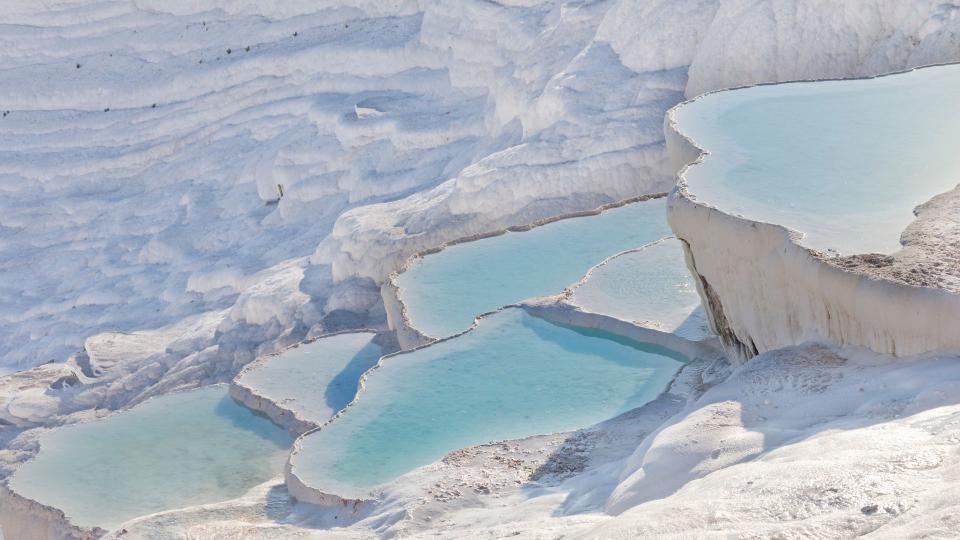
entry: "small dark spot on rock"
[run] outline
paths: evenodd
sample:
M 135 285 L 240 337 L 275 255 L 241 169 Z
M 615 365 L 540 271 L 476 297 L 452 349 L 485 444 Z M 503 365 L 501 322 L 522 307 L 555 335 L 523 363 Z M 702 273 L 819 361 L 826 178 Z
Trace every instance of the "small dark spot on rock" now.
M 298 32 L 294 32 L 293 35 L 293 37 L 297 37 L 298 36 Z
M 110 110 L 109 106 L 108 108 L 106 108 L 105 107 L 104 112 L 109 112 Z
M 80 382 L 76 375 L 68 375 L 60 378 L 50 384 L 50 388 L 54 390 L 58 390 L 62 389 L 76 385 Z
M 156 108 L 157 106 L 156 102 L 155 104 L 154 102 L 151 106 L 151 108 Z
M 861 512 L 866 515 L 871 515 L 875 514 L 878 510 L 878 508 L 879 508 L 877 504 L 870 504 L 872 505 L 868 505 L 861 508 Z
M 76 69 L 80 69 L 81 68 L 81 64 L 79 63 L 76 64 Z
M 227 50 L 226 48 L 226 54 L 228 54 L 228 55 L 232 53 L 232 49 L 228 48 Z
M 245 49 L 246 52 L 248 52 L 252 49 L 251 48 L 250 46 L 246 46 Z

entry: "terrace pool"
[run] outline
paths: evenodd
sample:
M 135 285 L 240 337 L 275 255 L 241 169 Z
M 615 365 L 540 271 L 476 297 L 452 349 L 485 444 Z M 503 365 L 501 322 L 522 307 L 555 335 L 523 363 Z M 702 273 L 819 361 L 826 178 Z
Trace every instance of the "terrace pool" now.
M 700 302 L 694 283 L 685 263 L 684 256 L 679 240 L 669 238 L 651 245 L 613 257 L 600 266 L 596 267 L 585 280 L 574 289 L 571 299 L 572 303 L 588 311 L 609 315 L 625 320 L 646 323 L 666 331 L 674 331 L 684 323 Z
M 370 373 L 357 401 L 341 416 L 319 430 L 305 436 L 291 458 L 292 472 L 308 486 L 344 497 L 359 498 L 366 496 L 370 489 L 438 459 L 453 450 L 487 442 L 586 427 L 646 403 L 661 393 L 681 365 L 680 356 L 665 349 L 623 340 L 607 334 L 559 326 L 530 315 L 520 308 L 509 308 L 482 319 L 477 328 L 457 338 L 384 359 L 382 366 Z
M 690 194 L 699 201 L 754 220 L 781 224 L 804 233 L 804 246 L 848 254 L 875 252 L 890 253 L 899 249 L 900 233 L 914 218 L 912 208 L 960 183 L 960 153 L 956 149 L 960 134 L 960 65 L 947 65 L 873 79 L 768 85 L 708 94 L 675 110 L 678 127 L 710 153 L 702 163 L 689 168 L 686 174 Z
M 455 245 L 415 261 L 397 280 L 408 315 L 414 327 L 431 337 L 445 337 L 467 329 L 477 315 L 533 297 L 558 293 L 581 278 L 586 271 L 612 254 L 643 245 L 671 234 L 665 220 L 665 199 L 654 199 L 611 209 L 596 215 L 564 219 L 523 232 L 517 232 Z
M 257 395 L 283 404 L 284 408 L 293 411 L 300 418 L 320 425 L 353 400 L 361 375 L 378 361 L 382 353 L 381 347 L 373 342 L 376 333 L 370 332 L 357 332 L 328 336 L 287 350 L 280 354 L 268 357 L 252 369 L 242 373 L 237 382 L 254 390 Z
M 284 430 L 229 398 L 225 384 L 169 394 L 99 420 L 57 428 L 42 435 L 39 455 L 21 467 L 12 478 L 11 488 L 19 494 L 64 511 L 73 524 L 86 527 L 98 526 L 109 530 L 130 519 L 159 511 L 231 499 L 241 495 L 251 488 L 280 474 L 292 440 Z

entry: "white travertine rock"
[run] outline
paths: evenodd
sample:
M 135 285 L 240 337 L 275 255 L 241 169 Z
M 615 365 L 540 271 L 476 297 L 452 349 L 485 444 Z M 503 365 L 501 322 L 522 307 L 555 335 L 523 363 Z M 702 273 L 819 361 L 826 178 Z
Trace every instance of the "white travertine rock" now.
M 809 341 L 826 341 L 834 344 L 866 347 L 879 353 L 895 355 L 912 355 L 939 350 L 960 348 L 960 334 L 956 330 L 956 321 L 960 320 L 960 294 L 943 288 L 921 287 L 845 270 L 829 262 L 816 252 L 800 246 L 798 233 L 775 224 L 758 222 L 729 214 L 720 209 L 699 202 L 686 183 L 683 172 L 704 158 L 700 148 L 685 135 L 673 116 L 674 108 L 664 120 L 667 148 L 678 174 L 678 185 L 668 200 L 668 221 L 686 250 L 688 267 L 693 274 L 713 332 L 718 335 L 730 355 L 742 362 L 760 353 Z

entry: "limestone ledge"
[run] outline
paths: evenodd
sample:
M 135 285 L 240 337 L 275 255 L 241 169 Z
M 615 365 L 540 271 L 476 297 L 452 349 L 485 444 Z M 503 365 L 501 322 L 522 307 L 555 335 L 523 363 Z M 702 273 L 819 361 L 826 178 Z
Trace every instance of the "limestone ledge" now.
M 946 229 L 957 236 L 957 212 L 950 210 L 958 205 L 947 204 L 941 197 L 921 207 L 916 211 L 926 223 L 911 226 L 904 238 L 908 244 L 904 251 L 890 258 L 891 264 L 868 264 L 872 256 L 835 258 L 799 245 L 800 233 L 775 224 L 745 219 L 699 201 L 684 179 L 687 168 L 697 166 L 710 153 L 683 133 L 675 114 L 682 104 L 670 110 L 664 120 L 667 150 L 674 169 L 678 171 L 677 188 L 668 196 L 667 221 L 681 241 L 713 334 L 716 333 L 733 361 L 741 363 L 762 352 L 811 341 L 864 347 L 883 354 L 905 356 L 940 350 L 960 350 L 960 333 L 955 324 L 960 321 L 960 295 L 950 286 L 950 269 L 941 269 L 943 279 L 909 279 L 911 260 L 929 262 L 931 253 L 940 253 L 929 246 L 937 243 L 937 233 Z M 899 276 L 870 266 L 892 266 L 896 259 Z M 909 245 L 911 238 L 919 239 L 914 246 Z

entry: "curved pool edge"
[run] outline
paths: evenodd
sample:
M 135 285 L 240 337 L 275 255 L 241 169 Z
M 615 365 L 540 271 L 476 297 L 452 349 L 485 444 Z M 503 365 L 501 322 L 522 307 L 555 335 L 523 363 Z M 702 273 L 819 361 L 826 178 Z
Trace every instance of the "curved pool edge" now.
M 37 458 L 43 449 L 43 435 L 56 430 L 103 421 L 116 416 L 127 414 L 143 404 L 177 394 L 198 391 L 222 385 L 226 391 L 224 397 L 234 398 L 230 393 L 231 383 L 218 382 L 212 384 L 186 388 L 179 388 L 109 412 L 100 416 L 84 417 L 75 421 L 49 426 L 32 428 L 40 432 L 35 445 L 30 448 L 29 455 L 17 462 L 13 469 L 6 477 L 0 480 L 0 530 L 7 539 L 91 540 L 100 538 L 114 531 L 98 525 L 88 526 L 77 525 L 63 509 L 42 503 L 16 491 L 12 485 L 13 480 L 23 466 Z M 180 509 L 181 506 L 129 518 L 136 519 L 149 515 Z M 231 499 L 181 507 L 201 506 L 207 504 L 217 504 Z M 246 407 L 245 403 L 239 402 L 237 406 Z M 260 413 L 251 409 L 252 414 Z
M 261 393 L 255 388 L 246 384 L 242 380 L 245 374 L 264 367 L 273 359 L 289 351 L 305 345 L 310 345 L 322 339 L 341 335 L 362 333 L 374 335 L 373 341 L 387 348 L 384 343 L 389 339 L 386 332 L 370 329 L 357 329 L 328 333 L 293 344 L 281 350 L 262 355 L 247 365 L 230 381 L 228 391 L 230 397 L 248 408 L 269 418 L 272 422 L 285 429 L 293 436 L 297 437 L 320 426 L 321 424 L 303 417 L 296 411 L 285 406 L 279 401 Z
M 589 268 L 577 282 L 565 288 L 561 295 L 565 300 L 570 298 L 574 294 L 576 290 L 586 285 L 592 276 L 613 262 L 616 259 L 628 255 L 642 252 L 675 238 L 676 237 L 671 235 L 647 243 L 637 247 L 624 250 L 611 255 Z
M 356 509 L 362 505 L 376 504 L 378 500 L 376 492 L 393 482 L 364 488 L 348 493 L 310 484 L 297 473 L 296 460 L 303 447 L 304 440 L 348 412 L 362 397 L 368 377 L 372 376 L 389 358 L 408 354 L 452 340 L 474 331 L 484 319 L 508 309 L 520 309 L 531 315 L 553 323 L 590 330 L 597 330 L 638 343 L 659 346 L 686 358 L 688 362 L 681 363 L 680 371 L 693 360 L 716 360 L 723 356 L 721 350 L 712 339 L 693 341 L 674 334 L 642 326 L 606 315 L 582 311 L 576 306 L 563 303 L 558 296 L 531 299 L 517 304 L 510 304 L 477 316 L 469 328 L 454 335 L 434 340 L 422 345 L 381 356 L 377 363 L 363 374 L 358 384 L 358 391 L 353 401 L 322 425 L 300 435 L 294 442 L 284 467 L 284 478 L 289 494 L 299 502 L 323 506 L 352 506 Z M 669 391 L 678 374 L 674 375 L 653 401 L 659 399 Z M 552 433 L 539 433 L 524 438 L 548 436 Z M 612 419 L 601 420 L 597 425 L 607 422 Z M 591 426 L 583 426 L 577 429 L 586 429 Z M 489 441 L 483 444 L 491 444 L 497 441 Z
M 509 233 L 525 232 L 543 226 L 563 220 L 594 216 L 628 205 L 668 197 L 668 192 L 658 192 L 628 198 L 602 205 L 593 209 L 562 214 L 523 225 L 513 226 L 479 234 L 462 237 L 416 253 L 405 259 L 398 269 L 391 273 L 381 287 L 381 294 L 387 314 L 388 327 L 396 332 L 402 350 L 411 349 L 428 344 L 440 338 L 427 335 L 416 328 L 409 316 L 407 306 L 403 299 L 403 289 L 398 282 L 399 276 L 408 270 L 413 263 L 429 255 L 438 253 L 451 246 L 499 236 Z
M 741 363 L 762 352 L 808 341 L 827 341 L 840 345 L 862 346 L 882 354 L 904 356 L 960 347 L 960 335 L 951 321 L 960 320 L 960 295 L 942 289 L 909 285 L 846 270 L 828 263 L 824 254 L 800 245 L 801 234 L 784 226 L 736 216 L 700 201 L 689 190 L 685 172 L 703 162 L 710 152 L 685 133 L 676 118 L 676 112 L 711 92 L 675 105 L 665 115 L 664 128 L 668 157 L 677 173 L 677 184 L 667 200 L 667 220 L 675 235 L 680 239 L 712 332 L 718 336 L 731 358 Z M 945 63 L 860 79 L 827 79 L 823 80 L 866 80 L 906 74 L 919 70 L 957 64 Z M 823 82 L 813 80 L 756 85 L 717 91 L 724 92 L 757 86 Z
M 402 298 L 402 293 L 397 281 L 398 273 L 392 273 L 387 280 L 381 285 L 380 292 L 386 314 L 388 327 L 394 331 L 401 350 L 413 349 L 427 344 L 437 339 L 427 335 L 415 328 L 409 316 L 408 309 Z
M 34 428 L 41 431 L 32 453 L 24 459 L 18 462 L 12 472 L 0 482 L 0 529 L 6 537 L 29 540 L 40 539 L 58 540 L 62 539 L 79 540 L 97 539 L 109 531 L 100 527 L 84 527 L 74 524 L 64 510 L 53 506 L 47 505 L 18 493 L 11 484 L 21 467 L 37 458 L 42 450 L 42 435 L 56 429 L 99 421 L 114 415 L 124 414 L 138 405 L 163 396 L 197 389 L 195 388 L 175 390 L 158 396 L 154 396 L 134 405 L 112 411 L 104 416 L 85 418 L 75 422 L 46 427 Z
M 519 305 L 532 315 L 556 324 L 604 332 L 637 343 L 654 345 L 676 353 L 686 358 L 688 362 L 698 360 L 712 360 L 724 355 L 715 338 L 700 340 L 691 340 L 676 334 L 604 314 L 587 311 L 573 304 L 566 303 L 560 296 L 531 300 Z
M 308 431 L 301 434 L 295 439 L 284 466 L 284 479 L 290 495 L 300 502 L 324 506 L 347 505 L 358 505 L 374 502 L 376 498 L 371 495 L 341 495 L 319 488 L 311 486 L 297 474 L 294 461 L 302 449 L 303 442 L 308 436 L 321 430 L 327 425 L 348 413 L 351 408 L 359 402 L 366 388 L 366 380 L 378 371 L 389 358 L 401 355 L 411 354 L 425 348 L 453 340 L 476 329 L 482 319 L 510 308 L 519 308 L 520 304 L 510 304 L 477 316 L 469 328 L 450 336 L 432 340 L 408 349 L 403 348 L 390 354 L 382 355 L 375 364 L 362 374 L 358 382 L 357 391 L 353 400 L 328 420 Z M 366 490 L 357 491 L 374 491 L 376 486 Z

